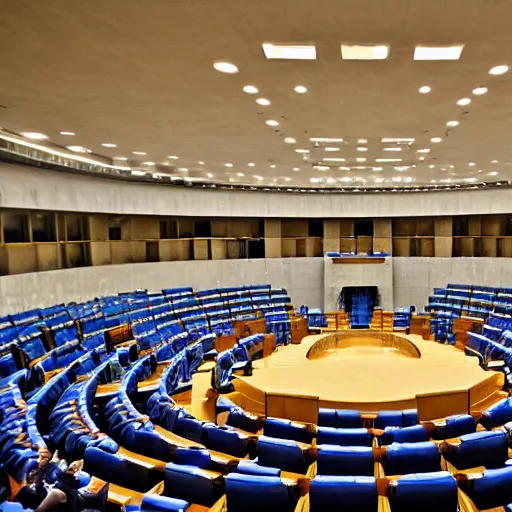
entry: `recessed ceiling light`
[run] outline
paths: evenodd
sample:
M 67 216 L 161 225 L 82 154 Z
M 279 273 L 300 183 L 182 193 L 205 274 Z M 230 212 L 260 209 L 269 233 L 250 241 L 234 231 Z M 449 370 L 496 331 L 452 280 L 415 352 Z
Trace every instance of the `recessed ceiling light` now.
M 269 126 L 270 126 L 274 127 L 279 125 L 279 122 L 275 120 L 267 120 L 265 123 Z
M 294 89 L 296 93 L 302 94 L 306 93 L 308 89 L 305 86 L 299 85 L 294 88 Z
M 256 103 L 263 106 L 267 106 L 271 104 L 271 103 L 268 99 L 264 98 L 258 98 L 256 101 Z
M 424 161 L 426 159 L 424 158 L 426 157 L 423 156 L 419 157 L 420 162 L 421 161 Z
M 435 168 L 435 165 L 434 164 L 430 164 L 429 167 L 431 169 Z
M 414 138 L 400 138 L 386 137 L 381 139 L 382 144 L 383 143 L 408 143 L 410 144 L 416 141 Z
M 382 171 L 383 169 L 383 167 L 373 167 L 372 170 L 378 172 L 378 171 Z
M 69 136 L 74 136 L 75 134 L 74 132 L 66 131 L 62 131 L 61 130 L 60 135 Z
M 249 163 L 248 164 L 249 167 L 254 167 L 255 165 L 255 163 L 251 162 Z
M 389 55 L 390 46 L 386 44 L 378 45 L 357 45 L 341 44 L 341 55 L 344 60 L 380 60 L 387 59 Z
M 453 121 L 448 121 L 446 124 L 446 126 L 451 127 L 456 127 L 460 124 L 459 121 L 455 120 L 451 120 Z
M 489 172 L 488 175 L 493 176 L 497 175 L 499 173 L 496 171 L 491 171 L 493 172 Z
M 414 60 L 456 60 L 460 59 L 462 51 L 463 51 L 464 45 L 442 46 L 429 46 L 417 45 L 415 49 L 414 56 Z
M 316 47 L 313 45 L 293 45 L 283 44 L 263 43 L 262 45 L 264 53 L 267 59 L 281 59 L 304 60 L 316 60 Z
M 28 139 L 35 140 L 43 140 L 48 139 L 48 136 L 42 133 L 34 132 L 21 132 L 22 136 Z
M 471 103 L 471 99 L 469 98 L 463 98 L 457 101 L 457 105 L 462 106 L 466 106 L 470 104 Z
M 177 169 L 177 170 L 181 172 L 188 172 L 188 168 L 182 167 Z
M 469 164 L 467 164 L 471 167 L 474 167 L 476 164 L 473 162 L 469 162 Z
M 198 161 L 199 166 L 200 165 L 204 165 L 206 163 L 203 161 Z
M 497 160 L 492 160 L 491 162 L 492 164 L 496 164 L 500 162 Z
M 473 177 L 471 178 L 464 178 L 464 181 L 467 182 L 476 182 L 477 180 L 477 179 Z
M 374 180 L 376 183 L 380 183 L 384 182 L 384 178 L 378 177 L 376 178 L 374 178 Z
M 330 170 L 330 167 L 328 166 L 316 165 L 312 167 L 316 170 L 322 171 L 326 171 Z
M 233 178 L 229 178 L 229 182 L 231 182 L 231 183 L 235 181 Z
M 114 159 L 122 161 L 127 161 L 128 159 L 127 157 L 121 156 L 117 156 L 119 157 L 114 157 Z
M 144 162 L 141 164 L 149 166 L 154 166 L 155 164 L 155 162 L 147 161 L 149 162 Z
M 233 166 L 233 164 L 231 163 L 225 163 L 224 166 L 228 168 L 232 168 Z
M 335 152 L 340 151 L 340 149 L 336 147 L 326 147 L 323 149 L 327 152 Z
M 353 180 L 353 178 L 351 177 L 345 176 L 347 177 L 342 177 L 340 180 L 340 181 L 345 182 L 352 182 Z
M 342 138 L 310 138 L 311 143 L 312 142 L 325 143 L 340 143 L 344 141 L 344 139 Z
M 295 149 L 295 152 L 303 154 L 304 154 L 311 152 L 307 149 Z
M 442 142 L 442 138 L 440 137 L 433 137 L 432 139 L 431 137 L 431 142 L 434 143 L 438 143 Z
M 500 66 L 496 66 L 490 69 L 489 74 L 494 75 L 501 75 L 509 71 L 509 66 L 505 65 L 498 65 Z
M 244 177 L 244 173 L 238 172 L 237 175 L 239 177 Z
M 147 155 L 147 153 L 146 152 L 138 151 L 133 151 L 132 153 L 135 155 Z M 171 158 L 173 157 L 169 157 L 167 158 Z
M 258 88 L 252 85 L 247 85 L 243 87 L 243 91 L 248 94 L 257 94 L 258 92 Z
M 482 95 L 487 93 L 488 92 L 488 88 L 486 87 L 477 87 L 471 92 L 475 95 Z
M 398 152 L 402 151 L 402 148 L 400 147 L 387 147 L 382 149 L 384 150 L 382 151 L 387 151 Z
M 167 158 L 174 160 L 176 160 L 180 157 L 176 156 L 172 155 L 174 156 L 168 156 Z M 136 154 L 147 154 L 145 153 L 133 153 Z
M 214 175 L 211 173 L 207 173 L 207 177 L 209 178 L 213 178 Z
M 117 145 L 113 143 L 102 143 L 101 146 L 109 148 L 113 148 L 117 147 Z
M 87 148 L 81 147 L 83 146 L 72 145 L 71 146 L 67 146 L 67 149 L 74 152 L 81 153 L 86 153 L 88 152 Z
M 263 177 L 262 176 L 254 175 L 253 177 L 258 180 L 261 181 L 263 180 Z
M 239 72 L 239 69 L 233 64 L 232 63 L 219 61 L 220 62 L 215 62 L 213 65 L 216 70 L 223 73 L 231 74 L 235 74 Z
M 368 143 L 368 139 L 360 138 L 361 139 L 357 139 L 357 143 L 362 144 L 366 144 Z
M 344 162 L 347 160 L 344 158 L 323 158 L 322 160 L 326 162 Z
M 276 165 L 275 164 L 271 164 L 270 167 L 271 168 L 276 168 Z
M 365 152 L 369 150 L 368 149 L 367 147 L 357 147 L 357 151 L 361 152 Z
M 356 161 L 359 162 L 366 162 L 366 158 L 356 158 Z
M 292 137 L 285 137 L 284 140 L 285 143 L 290 144 L 294 144 L 296 143 L 296 139 Z
M 431 92 L 431 87 L 429 86 L 423 86 L 419 88 L 419 93 L 423 94 L 427 94 L 427 93 Z
M 397 159 L 389 158 L 377 158 L 375 161 L 379 163 L 399 162 L 403 161 L 402 160 L 401 158 L 395 158 Z

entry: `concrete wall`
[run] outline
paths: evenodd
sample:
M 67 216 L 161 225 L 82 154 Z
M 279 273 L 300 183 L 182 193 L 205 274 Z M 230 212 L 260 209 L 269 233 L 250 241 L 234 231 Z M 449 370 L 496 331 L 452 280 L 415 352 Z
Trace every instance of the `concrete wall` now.
M 246 284 L 270 284 L 275 287 L 285 287 L 290 294 L 294 305 L 308 304 L 312 307 L 323 308 L 323 258 L 301 258 L 299 259 L 268 259 L 166 262 L 99 266 L 6 276 L 0 277 L 0 315 L 63 302 L 88 300 L 98 296 L 142 288 L 155 291 L 170 287 L 191 286 L 197 289 L 205 289 Z
M 157 215 L 277 218 L 302 218 L 436 216 L 441 212 L 446 216 L 455 215 L 511 213 L 512 189 L 501 189 L 462 191 L 372 194 L 302 194 L 201 189 L 124 181 L 43 170 L 26 166 L 0 163 L 0 207 L 15 208 L 124 214 Z
M 294 305 L 307 304 L 311 307 L 323 308 L 325 299 L 326 309 L 333 309 L 344 279 L 332 286 L 330 274 L 326 274 L 324 287 L 324 258 L 277 258 L 273 259 L 164 262 L 100 266 L 5 276 L 0 277 L 0 315 L 63 302 L 88 300 L 97 296 L 143 288 L 155 291 L 168 287 L 188 285 L 200 289 L 247 284 L 269 283 L 276 287 L 284 287 L 289 291 Z M 348 284 L 379 285 L 384 307 L 399 307 L 414 304 L 421 309 L 428 301 L 428 297 L 434 287 L 446 286 L 450 282 L 507 287 L 512 287 L 512 259 L 498 258 L 404 258 L 390 258 L 393 286 L 391 291 L 378 275 L 356 283 L 351 277 Z M 365 271 L 381 269 L 379 265 L 364 265 Z M 324 290 L 327 295 L 330 289 L 332 297 L 324 299 Z M 336 265 L 350 269 L 353 265 Z

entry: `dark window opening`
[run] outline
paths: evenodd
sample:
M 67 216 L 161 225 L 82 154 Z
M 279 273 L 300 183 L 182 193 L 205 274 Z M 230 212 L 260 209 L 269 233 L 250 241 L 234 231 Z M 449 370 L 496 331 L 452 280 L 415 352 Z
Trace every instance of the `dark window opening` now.
M 463 216 L 459 217 L 453 217 L 453 236 L 469 236 L 469 220 L 467 216 Z
M 324 235 L 324 224 L 323 219 L 309 219 L 308 224 L 308 236 L 313 237 L 323 237 Z
M 113 241 L 121 240 L 121 226 L 109 226 L 109 240 L 115 240 Z
M 3 223 L 4 239 L 5 243 L 21 243 L 30 241 L 28 228 L 29 224 L 28 214 L 5 212 L 3 215 Z
M 363 236 L 368 236 L 373 237 L 374 226 L 373 225 L 373 219 L 355 219 L 354 224 L 354 234 L 356 237 Z
M 211 237 L 211 228 L 210 221 L 196 221 L 194 224 L 194 236 L 196 237 L 203 238 L 207 238 Z
M 50 214 L 37 213 L 32 215 L 32 228 L 33 242 L 52 242 L 56 241 L 54 215 Z

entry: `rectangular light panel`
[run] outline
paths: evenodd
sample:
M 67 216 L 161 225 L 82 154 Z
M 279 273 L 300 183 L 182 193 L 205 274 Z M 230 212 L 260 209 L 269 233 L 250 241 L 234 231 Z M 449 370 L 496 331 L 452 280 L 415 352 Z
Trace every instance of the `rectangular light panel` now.
M 341 44 L 341 50 L 342 58 L 345 60 L 383 60 L 388 58 L 390 47 L 389 45 L 357 45 Z
M 412 143 L 416 140 L 413 138 L 397 138 L 390 137 L 386 138 L 382 138 L 381 141 L 383 143 Z
M 441 46 L 429 46 L 417 45 L 415 49 L 414 56 L 414 60 L 456 60 L 460 59 L 464 46 L 465 45 Z
M 381 163 L 396 162 L 401 162 L 402 160 L 403 159 L 397 158 L 398 159 L 390 158 L 378 158 L 374 161 Z
M 267 59 L 277 59 L 300 60 L 316 60 L 316 47 L 313 45 L 295 45 L 283 44 L 263 43 L 262 46 Z
M 340 143 L 344 141 L 344 139 L 342 138 L 324 138 L 321 137 L 317 138 L 310 138 L 311 143 L 312 142 L 325 143 Z
M 347 160 L 344 158 L 323 158 L 322 161 L 329 162 L 344 162 Z

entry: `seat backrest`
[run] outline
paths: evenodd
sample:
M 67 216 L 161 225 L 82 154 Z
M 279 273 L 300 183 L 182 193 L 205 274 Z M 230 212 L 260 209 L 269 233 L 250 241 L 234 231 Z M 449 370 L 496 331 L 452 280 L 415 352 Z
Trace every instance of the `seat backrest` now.
M 293 512 L 300 496 L 300 490 L 298 486 L 287 485 L 278 477 L 248 475 L 236 473 L 232 473 L 226 476 L 226 490 L 227 510 L 230 512 L 259 512 L 263 511 L 274 512 Z
M 512 502 L 512 466 L 508 466 L 498 469 L 487 470 L 479 477 L 459 482 L 461 489 L 471 498 L 478 510 L 485 510 L 503 507 Z
M 310 512 L 324 512 L 328 510 L 343 510 L 343 512 L 377 512 L 378 508 L 378 495 L 375 477 L 359 476 L 361 477 L 339 476 L 316 476 L 310 483 Z M 343 503 L 343 508 L 339 507 Z
M 156 494 L 146 494 L 141 503 L 140 512 L 184 512 L 189 508 L 189 503 L 183 500 L 176 499 L 163 496 Z
M 441 470 L 441 456 L 435 443 L 426 441 L 428 442 L 408 443 L 394 443 L 386 447 L 386 453 L 383 460 L 383 464 L 386 476 L 399 475 L 405 475 L 411 473 L 421 473 L 436 472 Z
M 506 398 L 501 400 L 482 413 L 482 416 L 479 422 L 488 430 L 503 425 L 512 420 L 512 398 Z
M 305 451 L 305 449 L 295 441 L 272 438 L 262 435 L 258 439 L 257 448 L 257 452 L 259 464 L 270 467 L 279 468 L 283 470 L 302 474 L 306 474 L 307 470 L 312 462 L 312 458 Z
M 373 436 L 364 428 L 342 428 L 322 427 L 318 427 L 317 432 L 317 440 L 318 444 L 328 444 L 344 446 L 372 446 L 373 440 Z
M 458 508 L 458 497 L 456 480 L 449 472 L 441 471 L 432 473 L 410 474 L 402 477 L 398 480 L 393 482 L 389 489 L 388 495 L 390 502 L 391 508 L 393 512 L 409 512 L 413 510 L 416 512 L 430 512 L 434 510 L 437 512 L 457 512 Z
M 305 425 L 301 425 L 288 420 L 276 418 L 267 418 L 265 421 L 263 433 L 267 436 L 277 438 L 293 440 L 301 442 L 310 443 L 312 442 L 314 436 L 312 432 L 306 429 Z
M 317 475 L 346 476 L 356 475 L 359 476 L 370 476 L 374 475 L 374 464 L 373 451 L 371 447 L 347 447 L 328 445 L 319 445 L 317 459 Z

